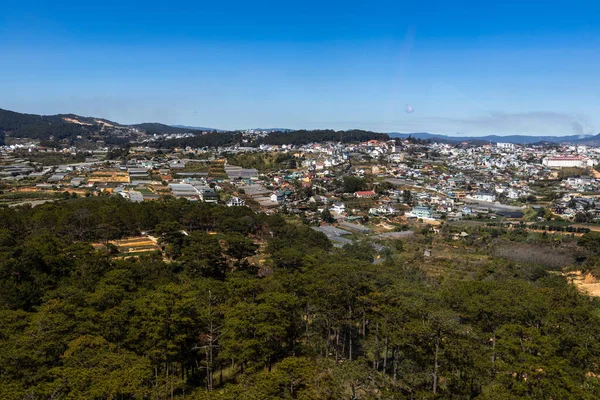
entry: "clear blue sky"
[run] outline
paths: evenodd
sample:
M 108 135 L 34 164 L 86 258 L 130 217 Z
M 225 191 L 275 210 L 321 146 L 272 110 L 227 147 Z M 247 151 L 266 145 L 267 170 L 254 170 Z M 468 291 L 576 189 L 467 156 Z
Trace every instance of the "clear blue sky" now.
M 544 135 L 593 134 L 600 132 L 600 3 L 589 1 L 401 1 L 379 2 L 317 1 L 269 2 L 237 1 L 147 1 L 130 4 L 126 1 L 4 1 L 0 15 L 0 108 L 41 114 L 68 113 L 102 117 L 124 123 L 151 121 L 228 129 L 258 127 L 361 129 L 407 132 L 426 131 L 453 135 L 516 134 Z M 414 113 L 405 113 L 406 104 L 412 105 Z

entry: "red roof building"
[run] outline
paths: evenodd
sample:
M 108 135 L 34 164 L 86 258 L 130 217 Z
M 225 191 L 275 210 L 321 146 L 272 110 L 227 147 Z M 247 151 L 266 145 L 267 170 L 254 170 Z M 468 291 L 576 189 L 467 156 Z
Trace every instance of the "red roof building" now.
M 376 193 L 373 191 L 357 191 L 359 192 L 355 192 L 354 195 L 359 198 L 366 198 L 376 196 Z

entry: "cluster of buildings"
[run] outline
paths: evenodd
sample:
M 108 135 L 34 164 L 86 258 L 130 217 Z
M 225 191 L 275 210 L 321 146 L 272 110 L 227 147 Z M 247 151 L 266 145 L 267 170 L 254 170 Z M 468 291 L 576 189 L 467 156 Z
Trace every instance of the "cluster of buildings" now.
M 582 212 L 593 214 L 590 210 L 595 208 L 594 193 L 600 191 L 600 175 L 594 169 L 600 154 L 597 148 L 581 146 L 556 146 L 550 147 L 504 143 L 480 145 L 417 142 L 406 139 L 355 143 L 330 142 L 301 145 L 263 145 L 256 147 L 235 146 L 210 149 L 191 149 L 157 150 L 150 147 L 131 147 L 127 157 L 114 160 L 106 159 L 107 149 L 95 153 L 87 152 L 84 162 L 47 166 L 27 160 L 32 148 L 4 148 L 0 154 L 0 179 L 5 182 L 20 182 L 14 190 L 69 191 L 84 194 L 114 193 L 133 201 L 155 200 L 163 196 L 234 206 L 251 206 L 267 212 L 286 211 L 315 217 L 327 209 L 337 220 L 365 217 L 395 218 L 432 220 L 465 218 L 480 215 L 518 214 L 526 204 L 542 202 L 560 216 L 571 218 Z M 287 170 L 262 170 L 229 164 L 227 156 L 246 152 L 259 153 L 279 152 L 293 157 L 295 169 Z M 366 185 L 363 189 L 344 194 L 343 179 L 348 176 L 363 179 Z M 254 136 L 268 134 L 260 131 L 246 131 L 245 135 Z

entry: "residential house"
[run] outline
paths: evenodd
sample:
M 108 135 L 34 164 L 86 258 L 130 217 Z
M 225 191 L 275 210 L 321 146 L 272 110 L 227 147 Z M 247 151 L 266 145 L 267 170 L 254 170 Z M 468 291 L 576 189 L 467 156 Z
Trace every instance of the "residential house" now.
M 376 194 L 375 192 L 371 190 L 372 191 L 359 191 L 354 193 L 355 197 L 360 198 L 368 198 L 376 196 Z
M 346 211 L 344 203 L 336 203 L 329 209 L 332 211 L 336 213 L 341 214 L 345 212 Z
M 285 193 L 282 191 L 277 191 L 270 195 L 271 202 L 272 201 L 280 204 L 283 203 L 285 200 Z
M 407 216 L 411 217 L 410 216 L 418 218 L 427 218 L 431 219 L 433 216 L 433 214 L 430 208 L 425 206 L 415 206 Z
M 233 196 L 227 201 L 226 205 L 229 207 L 231 207 L 236 206 L 241 207 L 245 206 L 245 201 L 239 198 L 240 197 Z

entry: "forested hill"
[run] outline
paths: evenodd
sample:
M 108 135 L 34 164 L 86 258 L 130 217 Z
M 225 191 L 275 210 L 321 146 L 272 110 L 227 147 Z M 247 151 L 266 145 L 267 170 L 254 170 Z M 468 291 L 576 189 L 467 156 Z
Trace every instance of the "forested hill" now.
M 80 137 L 84 139 L 98 140 L 113 136 L 135 140 L 134 129 L 149 134 L 177 134 L 188 133 L 197 134 L 193 137 L 158 141 L 155 145 L 161 148 L 186 147 L 212 147 L 242 144 L 242 133 L 238 131 L 215 131 L 208 132 L 156 123 L 144 123 L 132 125 L 124 125 L 104 119 L 91 117 L 83 117 L 72 114 L 63 114 L 47 116 L 20 113 L 0 109 L 0 145 L 4 135 L 14 137 L 42 140 L 66 141 L 72 143 Z M 359 130 L 340 131 L 330 130 L 299 130 L 295 131 L 270 131 L 267 136 L 258 138 L 249 144 L 255 146 L 262 144 L 280 145 L 285 144 L 301 145 L 316 142 L 336 141 L 351 142 L 373 140 L 389 140 L 388 134 Z
M 100 118 L 92 117 L 84 117 L 73 114 L 62 114 L 45 116 L 32 114 L 26 114 L 0 109 L 0 135 L 8 135 L 12 137 L 27 138 L 42 140 L 52 140 L 59 141 L 65 139 L 72 141 L 79 137 L 101 139 L 115 135 L 123 137 L 135 129 L 148 134 L 157 133 L 161 134 L 184 133 L 202 133 L 198 131 L 193 131 L 189 129 L 174 127 L 158 123 L 146 123 L 134 125 L 126 125 Z
M 507 249 L 536 247 L 539 252 L 550 252 L 569 238 L 498 228 L 471 228 L 469 238 L 455 241 L 445 225 L 436 240 L 427 229 L 406 240 L 383 243 L 378 264 L 371 244 L 359 242 L 336 250 L 324 236 L 299 221 L 288 222 L 282 216 L 257 214 L 244 207 L 227 207 L 169 199 L 164 201 L 131 203 L 117 196 L 69 200 L 35 207 L 0 208 L 0 398 L 5 399 L 351 399 L 600 399 L 600 319 L 597 302 L 576 292 L 559 274 L 549 274 L 541 263 L 548 256 L 517 261 L 490 255 L 499 239 Z M 160 249 L 124 256 L 114 239 L 137 237 L 144 231 L 157 238 Z M 569 245 L 592 264 L 598 261 L 599 234 L 590 233 Z M 456 258 L 435 258 L 440 247 Z M 434 246 L 434 256 L 426 259 L 422 250 Z
M 201 134 L 203 131 L 188 128 L 178 127 L 163 124 L 159 123 L 142 123 L 138 124 L 130 125 L 130 127 L 136 128 L 144 131 L 149 134 L 156 134 L 154 133 L 163 134 L 189 133 L 194 133 Z
M 73 139 L 79 136 L 87 136 L 96 135 L 107 128 L 118 128 L 122 126 L 114 122 L 98 118 L 83 117 L 72 114 L 64 114 L 45 116 L 30 114 L 24 114 L 6 110 L 0 109 L 0 133 L 14 137 L 28 138 L 42 140 L 47 140 L 52 138 L 56 140 L 69 139 Z
M 334 142 L 361 142 L 371 140 L 390 140 L 388 134 L 357 130 L 344 131 L 326 130 L 297 130 L 295 131 L 279 131 L 269 132 L 266 136 L 257 138 L 244 145 L 254 146 L 258 146 L 262 144 L 273 145 L 281 145 L 286 144 L 299 145 L 303 145 L 311 143 Z M 243 145 L 243 136 L 241 132 L 220 132 L 214 131 L 207 134 L 192 137 L 155 142 L 155 146 L 162 148 L 185 147 L 203 147 L 207 146 L 211 147 L 235 145 Z
M 285 144 L 302 145 L 315 142 L 324 142 L 328 141 L 339 142 L 362 142 L 370 140 L 391 140 L 388 134 L 369 131 L 359 130 L 336 131 L 334 130 L 297 130 L 293 131 L 278 131 L 270 132 L 268 136 L 257 140 L 257 144 L 267 144 L 280 145 Z

